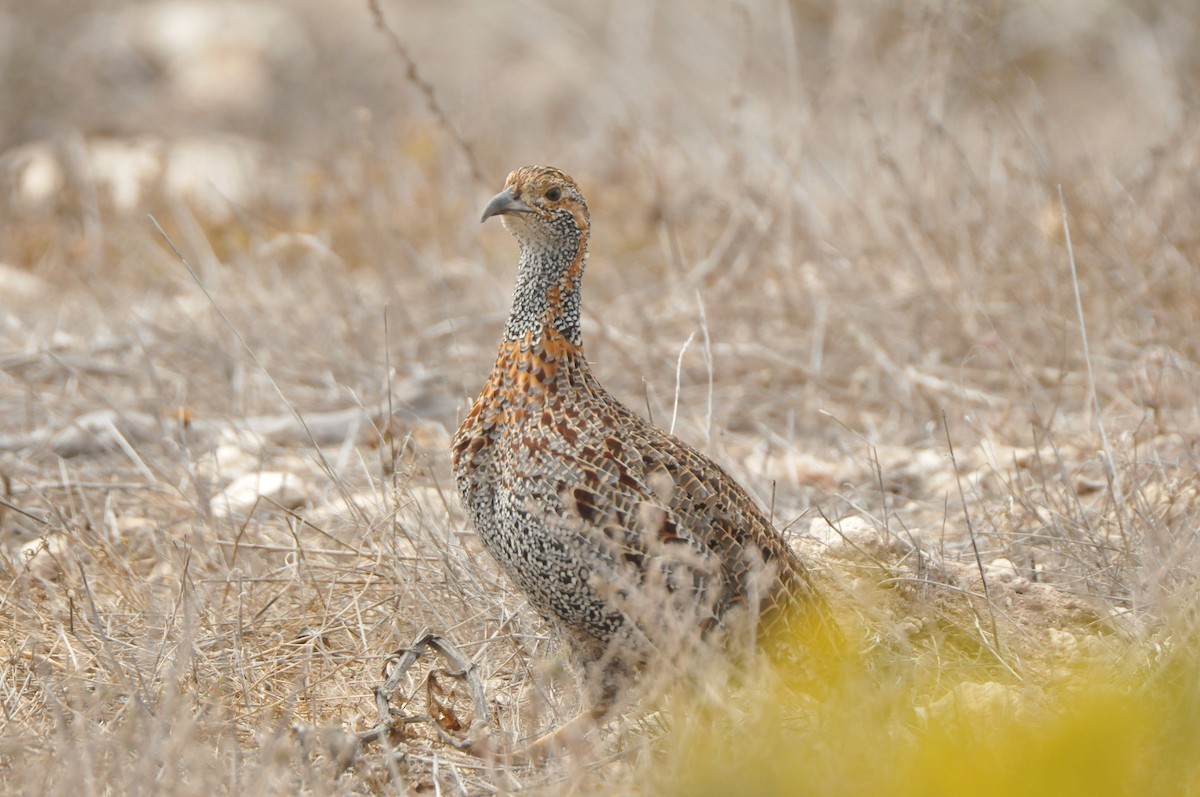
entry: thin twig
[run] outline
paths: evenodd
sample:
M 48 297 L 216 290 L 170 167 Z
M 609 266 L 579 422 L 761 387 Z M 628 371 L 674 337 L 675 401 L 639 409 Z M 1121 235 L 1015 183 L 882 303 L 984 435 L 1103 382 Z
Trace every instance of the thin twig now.
M 390 461 L 388 466 L 394 478 L 395 469 L 397 458 L 395 444 L 395 434 L 393 427 L 395 415 L 393 403 L 393 391 L 389 328 L 388 307 L 386 303 L 383 309 L 384 352 L 385 358 L 385 370 L 388 406 L 388 415 L 386 420 L 382 425 L 387 438 Z
M 683 357 L 694 338 L 695 334 L 691 333 L 681 348 L 678 355 L 677 361 L 673 409 L 671 421 L 668 432 L 674 434 L 678 411 L 681 386 L 681 372 Z
M 949 453 L 954 471 L 959 494 L 970 541 L 979 572 L 984 593 L 985 603 L 987 607 L 992 628 L 993 641 L 999 651 L 1000 645 L 998 627 L 989 586 L 975 534 L 963 488 L 960 471 L 957 464 L 945 411 L 942 411 L 942 417 Z
M 1078 322 L 1080 331 L 1087 375 L 1089 395 L 1105 456 L 1105 468 L 1116 505 L 1119 507 L 1123 504 L 1122 493 L 1115 466 L 1115 462 L 1103 421 L 1097 393 L 1094 373 L 1081 297 L 1081 292 L 1069 226 L 1068 216 L 1061 184 L 1057 185 L 1065 240 L 1070 268 Z M 1122 512 L 1118 511 L 1118 518 L 1122 517 Z
M 705 441 L 706 449 L 712 449 L 712 440 L 714 405 L 714 360 L 705 307 L 699 290 L 697 290 L 696 295 L 704 344 L 704 353 L 707 371 L 707 401 L 705 435 Z
M 421 631 L 410 646 L 401 650 L 384 683 L 374 689 L 378 721 L 377 725 L 357 735 L 360 744 L 384 738 L 394 730 L 397 722 L 404 724 L 419 721 L 429 721 L 442 739 L 457 749 L 480 753 L 485 749 L 491 733 L 491 723 L 485 691 L 476 666 L 445 638 L 426 629 Z M 442 674 L 465 682 L 470 690 L 474 707 L 474 715 L 464 738 L 459 739 L 449 734 L 428 712 L 423 716 L 398 716 L 389 704 L 389 697 L 399 685 L 405 674 L 428 648 L 433 648 L 451 667 Z
M 643 388 L 643 395 L 647 412 L 647 418 L 651 425 L 654 425 L 654 419 L 649 394 L 649 383 L 643 376 L 642 380 Z
M 485 182 L 483 170 L 473 148 L 450 119 L 438 99 L 433 85 L 421 75 L 416 62 L 398 35 L 388 23 L 377 0 L 367 0 L 375 25 L 388 39 L 394 49 L 405 65 L 405 76 L 408 81 L 416 86 L 424 98 L 427 109 L 451 137 L 463 153 L 474 179 L 480 183 Z
M 4 507 L 32 520 L 44 526 L 49 526 L 50 524 L 46 518 L 37 516 L 13 504 L 0 497 L 0 506 Z

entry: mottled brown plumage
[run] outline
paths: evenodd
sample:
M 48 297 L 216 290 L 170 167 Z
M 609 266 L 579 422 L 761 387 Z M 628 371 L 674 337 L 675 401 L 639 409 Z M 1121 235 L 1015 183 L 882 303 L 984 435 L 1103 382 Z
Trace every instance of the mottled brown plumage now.
M 631 674 L 656 657 L 680 655 L 692 641 L 756 626 L 754 620 L 806 599 L 811 590 L 804 567 L 744 490 L 712 460 L 628 410 L 597 382 L 584 355 L 580 332 L 580 288 L 587 252 L 590 214 L 575 182 L 558 169 L 527 166 L 510 173 L 504 190 L 487 205 L 483 219 L 499 214 L 520 245 L 520 261 L 512 309 L 492 373 L 453 440 L 453 466 L 460 493 L 484 545 L 540 612 L 561 625 L 583 667 L 594 713 L 608 709 Z

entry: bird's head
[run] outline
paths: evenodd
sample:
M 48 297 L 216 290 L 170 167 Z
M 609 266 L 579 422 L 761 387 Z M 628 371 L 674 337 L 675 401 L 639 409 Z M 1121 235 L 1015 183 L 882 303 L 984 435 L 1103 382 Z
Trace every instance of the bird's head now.
M 523 249 L 534 249 L 568 247 L 578 249 L 581 242 L 585 244 L 589 231 L 589 213 L 587 205 L 574 180 L 557 168 L 542 166 L 525 166 L 508 174 L 504 189 L 489 201 L 482 214 L 481 222 L 495 215 L 503 216 L 504 225 L 518 241 Z

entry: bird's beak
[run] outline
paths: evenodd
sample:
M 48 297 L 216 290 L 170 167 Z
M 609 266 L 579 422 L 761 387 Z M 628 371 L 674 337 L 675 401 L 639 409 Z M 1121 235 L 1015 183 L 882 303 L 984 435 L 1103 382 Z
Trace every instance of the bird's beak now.
M 481 223 L 493 216 L 516 213 L 531 213 L 536 212 L 533 208 L 513 196 L 510 189 L 506 189 L 492 198 L 485 207 L 481 219 Z

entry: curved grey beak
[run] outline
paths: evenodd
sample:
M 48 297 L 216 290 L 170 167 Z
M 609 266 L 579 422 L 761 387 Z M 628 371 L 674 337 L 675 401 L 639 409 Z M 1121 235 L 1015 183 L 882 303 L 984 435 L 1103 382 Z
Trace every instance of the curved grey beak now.
M 492 198 L 486 206 L 481 217 L 481 223 L 493 216 L 498 215 L 517 213 L 530 213 L 535 212 L 533 208 L 514 197 L 509 189 L 505 189 Z

